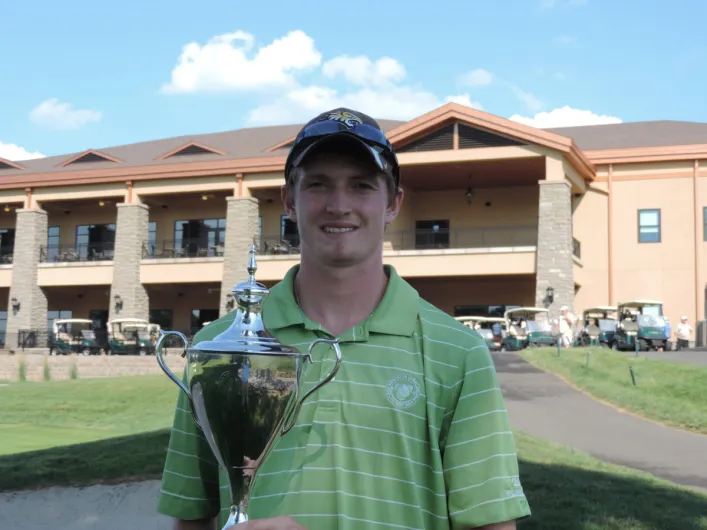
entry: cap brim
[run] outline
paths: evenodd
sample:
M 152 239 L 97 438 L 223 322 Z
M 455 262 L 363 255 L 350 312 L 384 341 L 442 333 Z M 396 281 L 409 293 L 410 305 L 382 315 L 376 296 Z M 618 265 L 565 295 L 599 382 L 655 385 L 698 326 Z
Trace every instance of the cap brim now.
M 315 141 L 306 147 L 291 160 L 291 168 L 295 168 L 301 165 L 305 162 L 306 158 L 317 152 L 324 150 L 329 146 L 341 142 L 347 142 L 354 146 L 360 147 L 362 152 L 368 153 L 372 161 L 379 169 L 387 174 L 391 174 L 390 168 L 385 162 L 378 151 L 356 136 L 348 133 L 342 132 L 342 133 L 327 135 Z

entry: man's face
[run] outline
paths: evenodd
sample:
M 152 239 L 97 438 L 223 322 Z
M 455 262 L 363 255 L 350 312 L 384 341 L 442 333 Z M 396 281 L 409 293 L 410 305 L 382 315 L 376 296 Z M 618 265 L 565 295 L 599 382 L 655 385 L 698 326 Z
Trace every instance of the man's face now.
M 360 161 L 350 156 L 320 154 L 314 156 L 307 162 L 296 183 L 290 188 L 283 187 L 282 196 L 286 211 L 291 220 L 297 222 L 301 241 L 301 251 L 323 265 L 333 267 L 349 267 L 357 265 L 381 253 L 385 226 L 394 220 L 402 203 L 403 194 L 401 189 L 391 203 L 384 175 L 377 172 L 372 164 Z

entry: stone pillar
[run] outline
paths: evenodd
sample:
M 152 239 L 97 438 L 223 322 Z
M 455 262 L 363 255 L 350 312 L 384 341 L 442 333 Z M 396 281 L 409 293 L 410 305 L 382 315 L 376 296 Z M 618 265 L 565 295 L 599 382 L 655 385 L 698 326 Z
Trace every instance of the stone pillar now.
M 575 290 L 573 272 L 572 243 L 573 238 L 571 188 L 567 181 L 540 181 L 536 274 L 536 306 L 550 309 L 550 319 L 559 317 L 561 306 L 566 305 L 572 313 Z M 549 285 L 554 289 L 554 301 L 548 305 L 546 298 Z
M 122 203 L 117 205 L 117 215 L 113 272 L 113 281 L 111 287 L 109 306 L 109 319 L 122 318 L 135 318 L 148 320 L 149 316 L 149 298 L 146 289 L 141 282 L 140 273 L 143 245 L 148 240 L 148 226 L 149 210 L 146 205 L 134 203 L 128 204 Z M 116 304 L 115 296 L 119 296 L 122 304 Z
M 249 249 L 258 233 L 258 224 L 259 208 L 257 199 L 250 197 L 235 197 L 227 197 L 227 224 L 226 228 L 224 261 L 219 312 L 220 316 L 224 316 L 231 310 L 227 306 L 229 295 L 236 284 L 247 279 L 248 274 L 246 269 L 247 265 Z
M 47 316 L 48 305 L 46 296 L 43 290 L 38 284 L 38 269 L 41 247 L 47 245 L 47 233 L 48 227 L 47 212 L 40 209 L 17 209 L 15 240 L 13 254 L 13 262 L 12 283 L 9 292 L 6 347 L 11 350 L 18 346 L 18 333 L 22 330 L 38 331 L 37 338 L 37 348 L 46 346 Z M 14 297 L 20 306 L 14 310 L 12 301 Z

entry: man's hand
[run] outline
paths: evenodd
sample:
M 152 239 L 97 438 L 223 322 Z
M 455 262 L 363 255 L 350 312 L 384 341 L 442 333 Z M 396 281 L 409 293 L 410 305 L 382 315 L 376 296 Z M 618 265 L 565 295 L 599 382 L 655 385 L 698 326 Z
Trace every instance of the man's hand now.
M 278 516 L 280 517 L 250 520 L 245 523 L 239 523 L 243 530 L 308 530 L 303 526 L 299 524 L 289 516 Z

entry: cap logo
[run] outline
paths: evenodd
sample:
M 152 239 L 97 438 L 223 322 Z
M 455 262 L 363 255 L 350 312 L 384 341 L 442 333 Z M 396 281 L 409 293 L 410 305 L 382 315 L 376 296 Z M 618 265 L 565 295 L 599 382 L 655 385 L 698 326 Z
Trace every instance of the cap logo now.
M 332 112 L 326 115 L 328 120 L 338 121 L 351 128 L 360 125 L 364 122 L 357 116 L 350 112 L 344 111 L 335 111 L 337 112 Z

